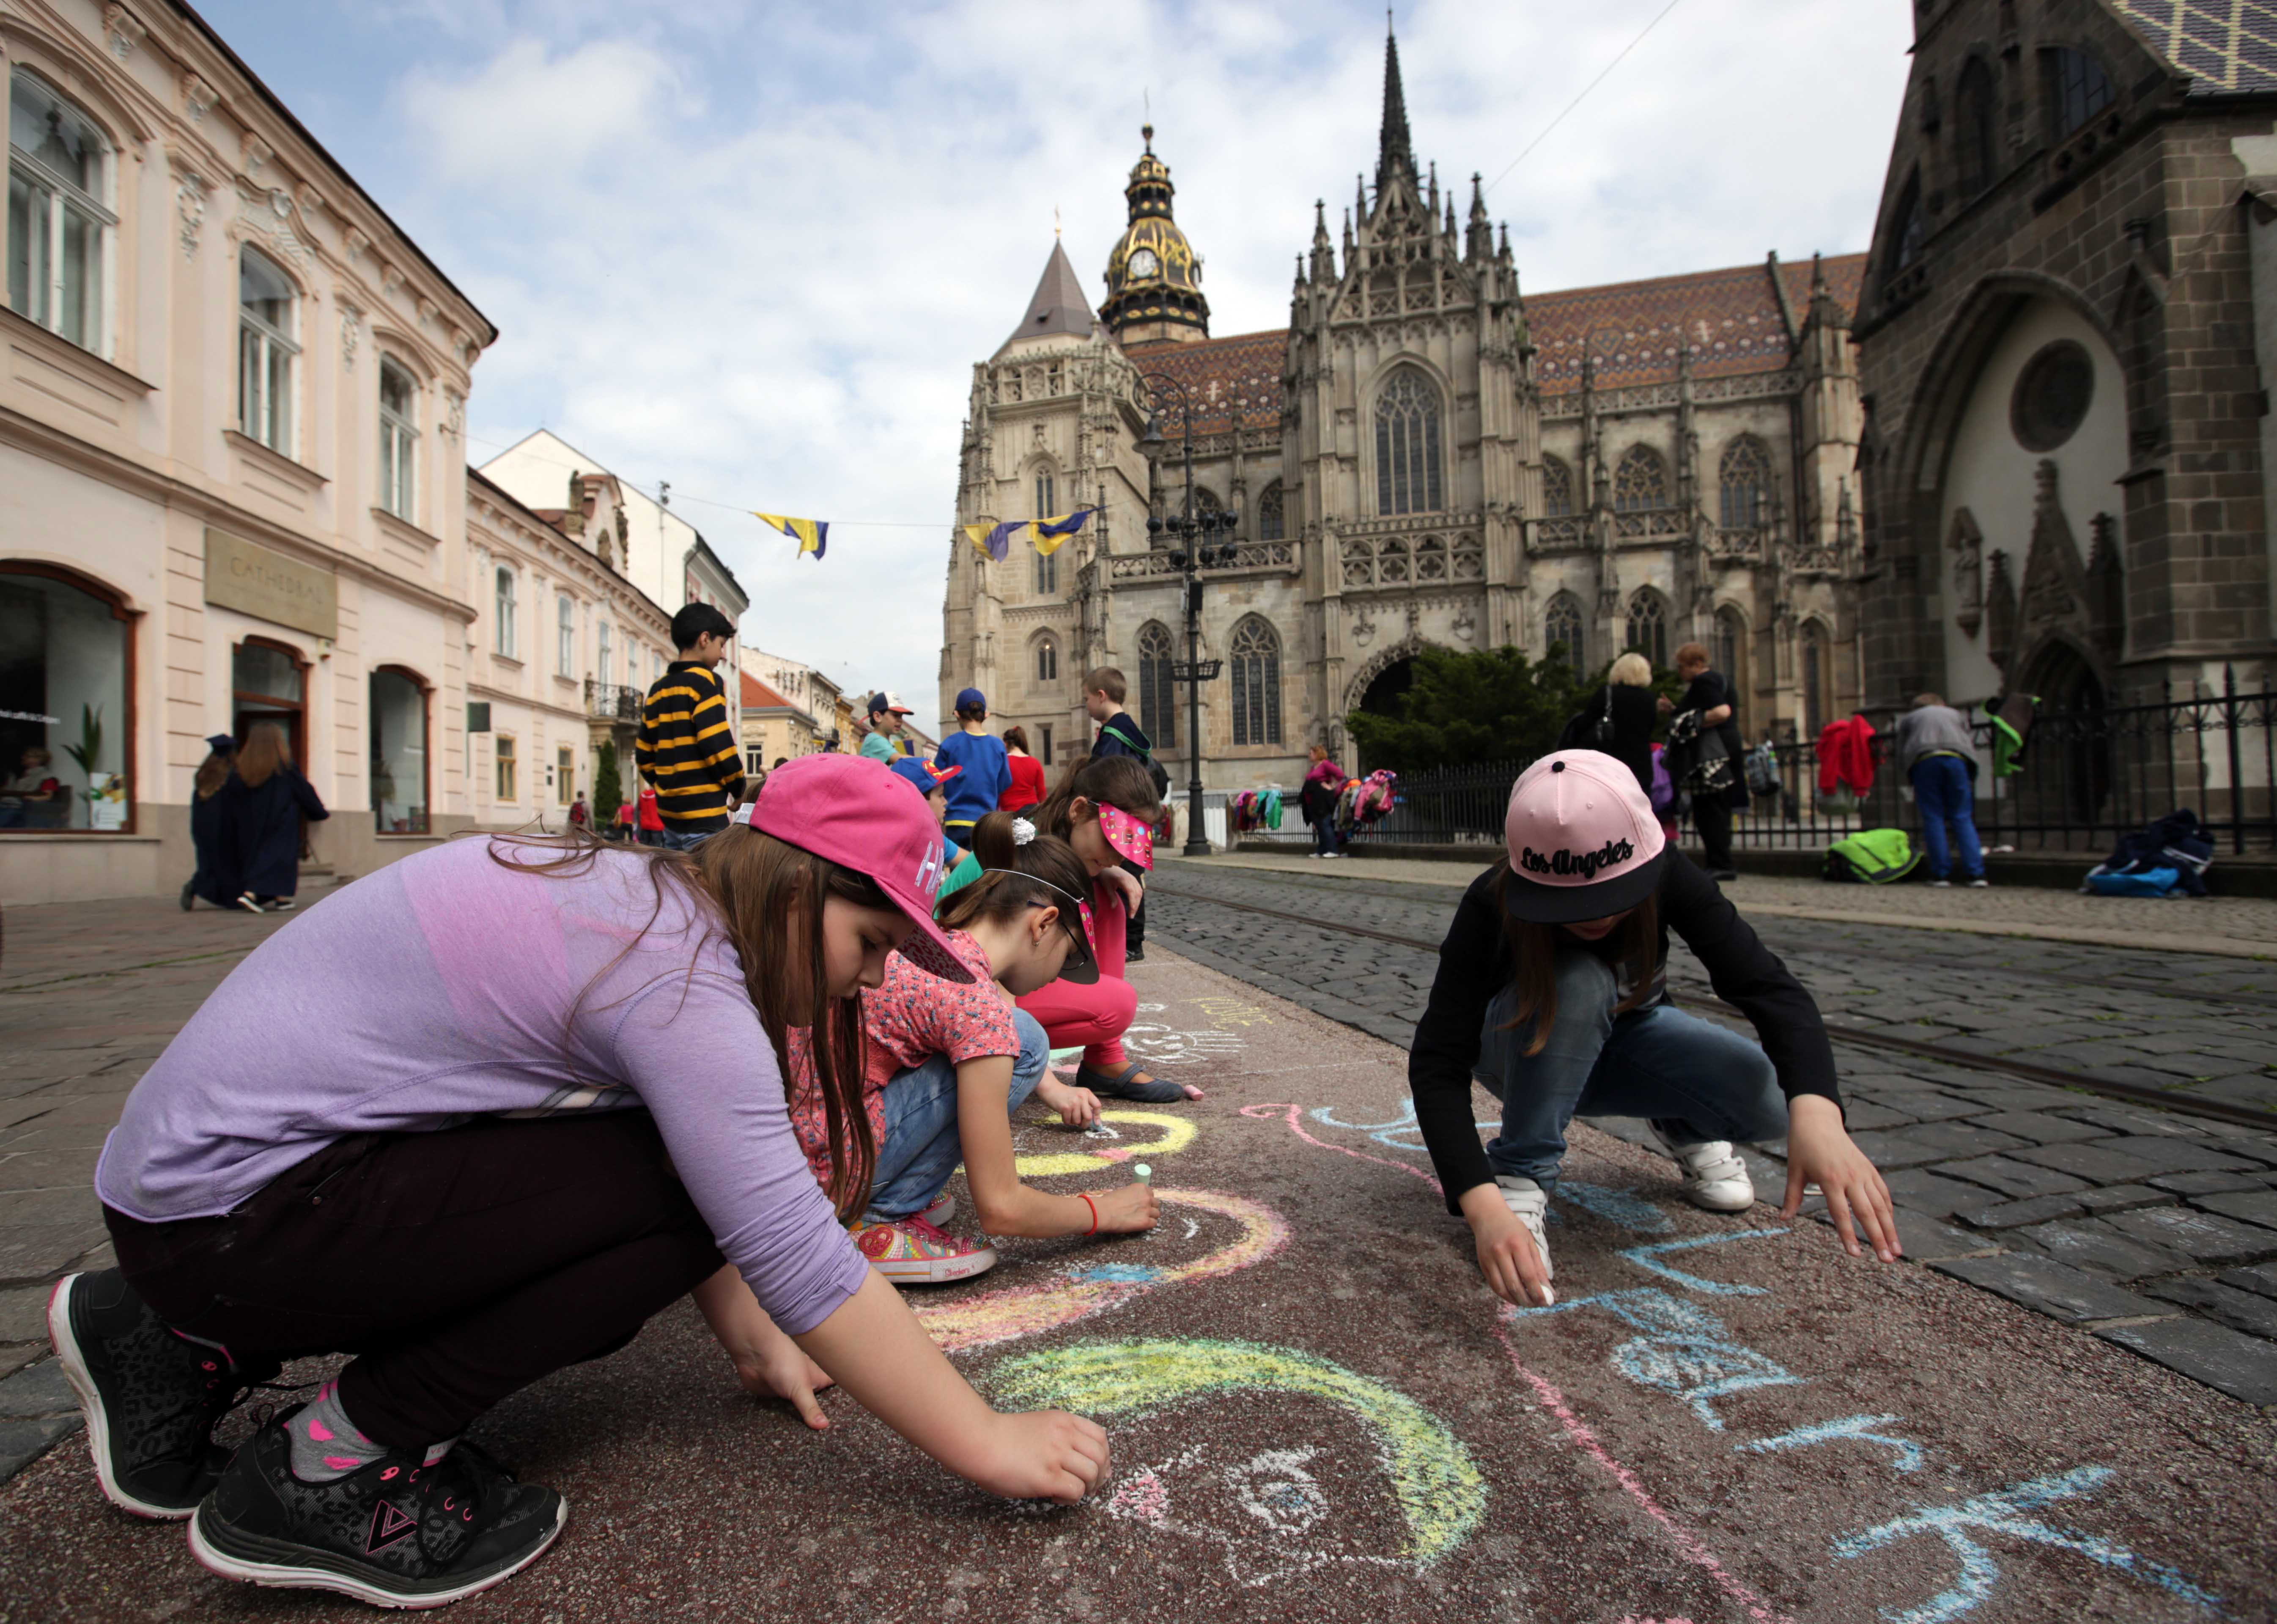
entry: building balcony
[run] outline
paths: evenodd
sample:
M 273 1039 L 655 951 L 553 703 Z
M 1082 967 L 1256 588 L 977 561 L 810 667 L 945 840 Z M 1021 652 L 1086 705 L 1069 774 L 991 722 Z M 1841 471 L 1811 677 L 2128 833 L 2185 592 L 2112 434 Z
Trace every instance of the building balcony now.
M 601 683 L 587 678 L 584 687 L 587 714 L 594 719 L 609 721 L 636 727 L 641 721 L 645 695 L 642 689 L 629 685 Z

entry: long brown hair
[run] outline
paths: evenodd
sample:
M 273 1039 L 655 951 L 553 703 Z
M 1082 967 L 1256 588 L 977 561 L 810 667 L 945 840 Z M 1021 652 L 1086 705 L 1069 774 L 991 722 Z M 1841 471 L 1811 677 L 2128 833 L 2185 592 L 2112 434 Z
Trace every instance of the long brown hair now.
M 1030 748 L 1024 728 L 1016 725 L 1004 729 L 1001 736 L 1008 748 L 1029 754 Z
M 1084 941 L 1078 903 L 1090 895 L 1091 879 L 1085 865 L 1067 841 L 1039 831 L 1025 845 L 1016 843 L 1014 824 L 1021 820 L 1016 812 L 997 811 L 987 813 L 975 824 L 971 849 L 986 871 L 980 879 L 956 892 L 942 906 L 938 919 L 946 927 L 965 929 L 980 920 L 1017 919 L 1036 905 L 1059 908 L 1061 926 L 1076 943 L 1088 952 L 1092 947 Z
M 1560 949 L 1597 947 L 1565 934 L 1559 926 L 1516 919 L 1504 904 L 1510 872 L 1506 861 L 1498 868 L 1493 887 L 1496 905 L 1503 916 L 1514 967 L 1515 1013 L 1504 1030 L 1514 1031 L 1531 1024 L 1532 1033 L 1521 1054 L 1531 1056 L 1542 1051 L 1558 1014 L 1555 961 Z M 1632 987 L 1615 1007 L 1616 1016 L 1635 1009 L 1651 995 L 1658 966 L 1659 933 L 1656 896 L 1650 896 L 1629 911 L 1611 935 L 1615 974 L 1627 977 Z
M 899 911 L 872 879 L 736 822 L 691 851 L 625 846 L 579 827 L 560 835 L 499 835 L 489 836 L 491 859 L 516 870 L 551 878 L 581 877 L 604 855 L 644 863 L 655 902 L 639 933 L 594 979 L 597 982 L 636 947 L 661 916 L 667 888 L 677 888 L 709 924 L 720 930 L 737 956 L 746 988 L 775 1055 L 787 1102 L 794 1093 L 788 1040 L 792 1029 L 807 1028 L 818 1094 L 823 1107 L 832 1172 L 825 1188 L 842 1220 L 858 1213 L 868 1201 L 877 1149 L 864 1101 L 865 1051 L 860 999 L 830 997 L 824 950 L 824 899 L 834 895 L 863 907 Z M 537 860 L 502 855 L 500 848 L 537 848 L 556 855 Z M 798 939 L 788 934 L 793 911 L 803 915 L 806 926 Z
M 280 770 L 290 770 L 295 766 L 289 743 L 282 726 L 271 721 L 255 722 L 235 756 L 234 766 L 238 776 L 248 788 L 257 788 Z
M 235 753 L 213 751 L 197 770 L 194 781 L 194 789 L 197 800 L 208 800 L 217 794 L 226 782 L 232 766 Z
M 1033 820 L 1040 830 L 1065 840 L 1072 834 L 1071 802 L 1078 798 L 1114 806 L 1151 826 L 1161 824 L 1164 812 L 1146 767 L 1136 758 L 1123 755 L 1088 756 L 1066 772 L 1044 802 L 1035 809 Z

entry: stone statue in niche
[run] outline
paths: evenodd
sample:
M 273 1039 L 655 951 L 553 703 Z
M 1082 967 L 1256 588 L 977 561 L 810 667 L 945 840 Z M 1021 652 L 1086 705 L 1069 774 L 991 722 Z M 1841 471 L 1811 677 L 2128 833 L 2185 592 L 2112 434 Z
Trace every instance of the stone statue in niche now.
M 1953 555 L 1952 571 L 1955 621 L 1966 636 L 1976 637 L 1984 615 L 1983 537 L 1969 508 L 1959 507 L 1953 515 L 1947 545 Z
M 2108 512 L 2097 514 L 2090 521 L 2091 543 L 2086 570 L 2086 599 L 2090 640 L 2107 660 L 2115 661 L 2124 653 L 2125 613 L 2123 565 L 2116 536 L 2116 520 Z
M 1996 548 L 1990 555 L 1990 583 L 1986 594 L 1987 654 L 1994 665 L 2005 671 L 2014 652 L 2018 616 L 2017 597 L 2010 576 L 2007 553 Z
M 2076 614 L 2082 602 L 2085 570 L 2058 496 L 2058 467 L 2052 459 L 2041 459 L 2035 477 L 2037 487 L 2030 545 L 2026 561 L 2020 602 L 2026 622 L 2036 632 Z

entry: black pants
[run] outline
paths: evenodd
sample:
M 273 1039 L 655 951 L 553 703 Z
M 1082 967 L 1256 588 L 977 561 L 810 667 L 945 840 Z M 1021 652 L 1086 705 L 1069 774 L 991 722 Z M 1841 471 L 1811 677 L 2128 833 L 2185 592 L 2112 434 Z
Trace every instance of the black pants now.
M 1146 900 L 1143 892 L 1138 905 L 1130 915 L 1126 929 L 1126 955 L 1143 950 L 1146 926 Z
M 242 1368 L 321 1352 L 356 1353 L 339 1380 L 345 1407 L 374 1442 L 414 1451 L 454 1437 L 498 1401 L 557 1369 L 610 1353 L 628 1343 L 647 1320 L 720 1267 L 712 1234 L 675 1176 L 652 1120 L 644 1110 L 617 1110 L 541 1121 L 488 1118 L 443 1132 L 355 1136 L 336 1142 L 277 1178 L 230 1215 L 151 1224 L 105 1209 L 120 1266 L 129 1283 L 171 1326 L 224 1346 Z
M 1732 870 L 1732 814 L 1726 790 L 1718 790 L 1695 796 L 1692 803 L 1694 826 L 1703 845 L 1703 861 L 1710 871 L 1724 872 Z

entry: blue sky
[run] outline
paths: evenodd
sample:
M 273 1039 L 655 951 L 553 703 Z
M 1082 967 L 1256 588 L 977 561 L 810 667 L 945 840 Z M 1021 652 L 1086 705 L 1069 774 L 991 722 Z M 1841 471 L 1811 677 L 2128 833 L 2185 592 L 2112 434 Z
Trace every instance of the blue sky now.
M 1083 7 L 1000 0 L 835 7 L 543 0 L 360 0 L 354 6 L 208 0 L 203 15 L 503 332 L 476 369 L 468 451 L 476 461 L 548 426 L 650 492 L 661 478 L 750 592 L 746 638 L 933 710 L 958 441 L 971 373 L 1016 324 L 1049 251 L 1057 208 L 1068 251 L 1093 292 L 1124 216 L 1121 190 L 1148 104 L 1222 335 L 1284 325 L 1292 257 L 1309 244 L 1315 196 L 1336 217 L 1376 151 L 1384 15 L 1376 6 L 1262 0 Z M 1867 246 L 1907 66 L 1907 0 L 1682 0 L 1602 85 L 1489 194 L 1529 289 L 1549 289 Z M 1667 0 L 1476 0 L 1401 8 L 1400 48 L 1414 144 L 1448 185 L 1502 172 Z M 804 562 L 743 510 L 756 507 L 834 521 L 829 558 Z

